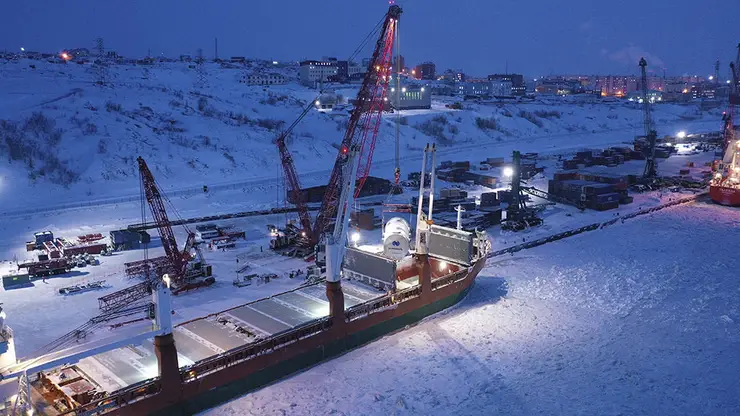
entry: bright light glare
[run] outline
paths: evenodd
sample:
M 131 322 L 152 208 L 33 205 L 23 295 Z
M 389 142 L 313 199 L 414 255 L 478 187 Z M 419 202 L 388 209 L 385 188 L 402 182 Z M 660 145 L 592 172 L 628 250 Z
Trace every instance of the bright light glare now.
M 273 61 L 273 63 L 272 61 L 273 65 L 278 65 L 278 61 Z
M 353 232 L 351 235 L 351 240 L 353 243 L 357 243 L 360 239 L 360 233 L 358 232 Z
M 164 274 L 162 278 L 167 288 L 171 288 L 170 287 L 171 280 L 168 274 Z
M 711 81 L 714 80 L 714 76 L 711 76 L 711 75 L 707 78 Z
M 680 139 L 684 139 L 686 136 L 687 135 L 685 131 L 679 131 L 676 136 L 676 137 Z
M 316 106 L 319 106 L 320 105 L 320 101 L 318 100 L 316 100 L 315 103 Z
M 507 177 L 509 177 L 513 176 L 514 172 L 513 168 L 508 166 L 503 168 L 503 175 Z
M 443 261 L 440 261 L 438 266 L 439 270 L 440 271 L 444 271 L 447 267 L 448 266 L 447 262 Z
M 26 48 L 22 47 L 19 49 L 23 52 L 26 50 L 24 49 Z
M 726 83 L 729 84 L 731 83 L 731 80 L 727 80 Z

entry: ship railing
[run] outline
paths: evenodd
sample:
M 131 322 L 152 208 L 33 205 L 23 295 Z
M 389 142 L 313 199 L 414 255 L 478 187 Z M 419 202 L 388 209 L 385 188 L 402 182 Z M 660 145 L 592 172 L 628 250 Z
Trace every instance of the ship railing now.
M 13 332 L 11 328 L 7 326 L 2 326 L 4 327 L 0 327 L 0 339 L 4 340 L 8 340 L 13 337 Z
M 468 269 L 463 269 L 458 271 L 439 278 L 432 280 L 432 290 L 436 290 L 443 287 L 456 282 L 465 278 L 465 276 L 469 273 Z
M 345 316 L 347 321 L 351 321 L 359 318 L 368 315 L 392 305 L 417 297 L 421 294 L 421 285 L 416 285 L 416 286 L 401 290 L 391 294 L 385 295 L 379 298 L 373 299 L 354 306 L 345 311 Z
M 117 410 L 121 407 L 143 398 L 157 394 L 161 391 L 161 382 L 158 377 L 137 383 L 112 393 L 105 397 L 66 411 L 58 414 L 60 416 L 83 416 L 102 415 Z
M 331 318 L 325 317 L 279 333 L 259 342 L 238 347 L 216 356 L 210 357 L 183 368 L 181 370 L 181 378 L 183 382 L 191 382 L 197 380 L 199 377 L 239 363 L 274 351 L 294 343 L 302 339 L 323 331 L 327 329 L 331 326 Z

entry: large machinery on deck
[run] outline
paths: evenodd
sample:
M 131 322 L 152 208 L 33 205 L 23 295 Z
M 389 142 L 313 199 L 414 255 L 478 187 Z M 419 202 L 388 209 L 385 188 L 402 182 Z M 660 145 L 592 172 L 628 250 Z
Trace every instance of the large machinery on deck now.
M 321 239 L 323 235 L 329 228 L 336 215 L 343 181 L 343 174 L 350 149 L 358 149 L 355 196 L 358 195 L 369 175 L 378 132 L 381 124 L 382 115 L 387 103 L 387 93 L 392 74 L 392 55 L 397 26 L 402 10 L 398 5 L 391 5 L 382 23 L 380 35 L 376 43 L 371 59 L 348 121 L 348 126 L 340 146 L 316 220 L 312 225 L 307 203 L 297 196 L 296 201 L 301 229 L 296 238 L 300 244 L 306 247 L 314 247 Z M 312 102 L 292 125 L 288 127 L 276 140 L 289 192 L 299 195 L 301 188 L 294 162 L 285 142 L 293 129 L 312 107 Z
M 734 127 L 735 106 L 740 104 L 740 76 L 738 72 L 740 68 L 740 45 L 739 43 L 737 57 L 735 62 L 730 64 L 731 78 L 728 104 L 728 108 L 722 118 L 723 149 L 721 158 L 715 162 L 715 169 L 714 176 L 710 184 L 710 196 L 713 201 L 723 205 L 740 206 L 740 141 Z

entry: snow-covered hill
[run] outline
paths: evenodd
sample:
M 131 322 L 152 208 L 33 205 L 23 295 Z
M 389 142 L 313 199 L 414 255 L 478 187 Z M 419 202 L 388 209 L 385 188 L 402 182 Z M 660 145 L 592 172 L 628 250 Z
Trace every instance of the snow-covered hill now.
M 95 73 L 90 65 L 62 64 L 23 60 L 18 62 L 0 62 L 0 204 L 8 209 L 138 193 L 136 156 L 143 155 L 165 189 L 182 188 L 258 179 L 275 180 L 280 173 L 277 150 L 273 142 L 278 131 L 297 117 L 303 106 L 315 99 L 317 92 L 295 83 L 297 67 L 269 68 L 287 75 L 292 82 L 282 86 L 249 86 L 238 82 L 246 70 L 207 65 L 207 86 L 195 88 L 196 70 L 185 63 L 162 63 L 146 68 L 130 65 L 111 66 L 107 72 L 108 87 L 94 85 Z M 511 152 L 508 145 L 530 146 L 540 151 L 624 141 L 641 132 L 641 113 L 637 107 L 624 103 L 611 104 L 546 102 L 519 104 L 484 105 L 464 103 L 464 110 L 452 110 L 444 106 L 454 100 L 434 101 L 432 110 L 407 111 L 400 114 L 402 157 L 417 157 L 425 142 L 436 142 L 445 150 L 480 148 L 489 156 Z M 313 110 L 294 132 L 288 143 L 300 174 L 330 169 L 345 127 L 347 112 L 321 113 Z M 717 129 L 719 114 L 699 114 L 694 106 L 656 105 L 656 120 L 663 134 L 673 134 L 681 125 L 701 129 Z M 392 177 L 392 169 L 381 161 L 392 159 L 396 115 L 388 114 L 379 134 L 374 175 Z M 337 90 L 348 98 L 357 92 L 350 87 Z

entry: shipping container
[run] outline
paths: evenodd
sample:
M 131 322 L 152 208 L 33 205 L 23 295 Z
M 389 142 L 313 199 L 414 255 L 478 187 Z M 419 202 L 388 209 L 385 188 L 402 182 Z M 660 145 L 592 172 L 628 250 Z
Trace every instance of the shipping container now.
M 591 150 L 584 150 L 582 151 L 578 151 L 576 154 L 576 158 L 581 160 L 585 160 L 593 158 L 593 151 Z
M 577 169 L 578 167 L 578 161 L 576 160 L 564 160 L 563 163 L 563 169 Z
M 612 193 L 614 191 L 614 187 L 612 184 L 598 183 L 593 183 L 583 187 L 583 193 L 590 195 L 600 195 Z
M 505 161 L 503 157 L 498 157 L 496 158 L 487 158 L 486 162 L 489 166 L 494 167 L 500 167 L 505 165 Z
M 457 169 L 462 169 L 466 171 L 470 169 L 470 162 L 468 161 L 457 161 L 459 162 L 455 162 L 452 164 L 452 168 Z
M 510 203 L 512 199 L 512 192 L 508 190 L 497 191 L 497 197 L 500 202 Z
M 594 205 L 593 204 L 593 209 L 600 211 L 604 211 L 612 209 L 618 208 L 620 202 L 616 201 L 612 202 L 598 203 Z
M 616 202 L 618 203 L 620 198 L 620 194 L 618 193 L 609 193 L 607 194 L 595 195 L 595 201 L 600 204 L 606 203 L 609 202 Z
M 554 173 L 554 179 L 557 180 L 571 180 L 578 179 L 578 175 L 577 172 L 561 172 L 563 171 Z

